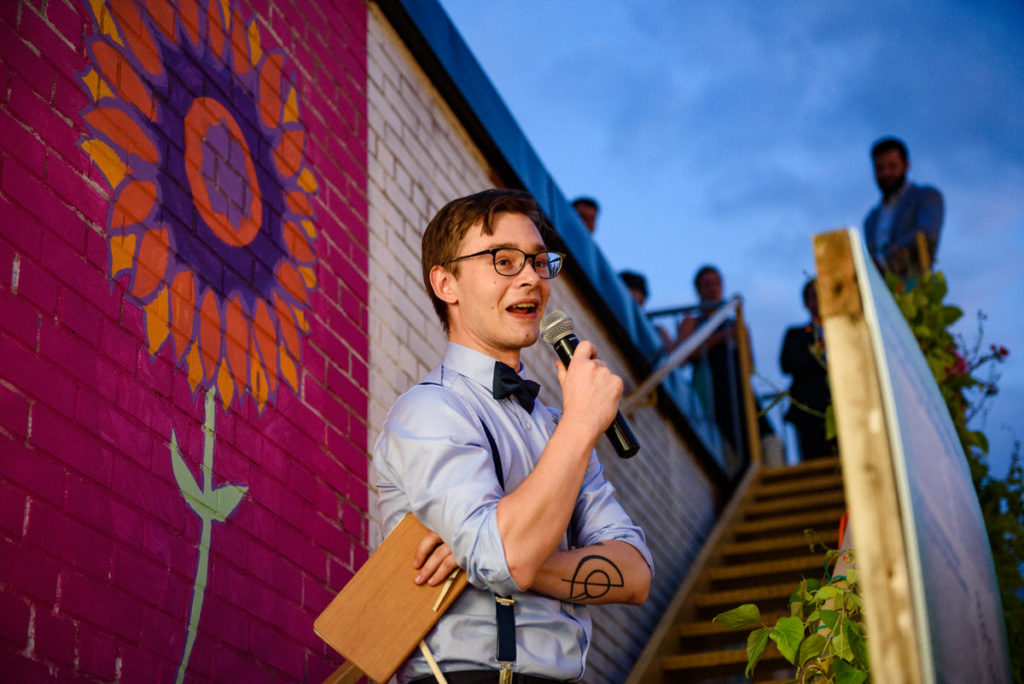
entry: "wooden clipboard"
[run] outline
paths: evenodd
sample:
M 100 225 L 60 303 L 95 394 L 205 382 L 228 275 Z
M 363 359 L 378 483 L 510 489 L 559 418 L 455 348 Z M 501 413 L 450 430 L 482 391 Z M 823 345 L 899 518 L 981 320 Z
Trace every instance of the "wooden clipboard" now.
M 415 571 L 412 565 L 415 548 L 429 530 L 410 513 L 406 515 L 363 566 L 330 603 L 314 622 L 315 633 L 375 682 L 386 682 L 411 653 L 467 585 L 466 572 L 459 571 L 440 604 L 435 607 L 446 583 L 434 587 L 414 584 Z

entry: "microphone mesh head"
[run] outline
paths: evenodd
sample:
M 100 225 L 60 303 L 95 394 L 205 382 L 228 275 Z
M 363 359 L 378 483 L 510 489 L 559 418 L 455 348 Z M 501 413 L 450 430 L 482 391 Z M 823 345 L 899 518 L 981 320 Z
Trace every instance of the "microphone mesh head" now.
M 573 321 L 563 312 L 558 310 L 553 310 L 546 314 L 542 320 L 540 326 L 540 330 L 544 341 L 549 344 L 553 344 L 562 338 L 572 333 L 574 329 Z

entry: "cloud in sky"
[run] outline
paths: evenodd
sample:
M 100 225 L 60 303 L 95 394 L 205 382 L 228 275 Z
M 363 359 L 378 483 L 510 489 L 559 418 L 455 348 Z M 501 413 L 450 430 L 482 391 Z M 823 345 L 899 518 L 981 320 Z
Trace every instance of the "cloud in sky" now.
M 1011 433 L 997 426 L 1016 423 L 1024 411 L 1024 329 L 1015 303 L 1024 292 L 1024 46 L 1024 5 L 1010 0 L 975 3 L 816 2 L 754 3 L 737 0 L 690 3 L 662 0 L 628 3 L 599 0 L 579 2 L 440 0 L 565 195 L 595 195 L 603 207 L 595 238 L 615 269 L 632 268 L 647 273 L 654 308 L 693 303 L 692 274 L 701 263 L 716 262 L 724 271 L 727 290 L 745 294 L 760 373 L 777 386 L 789 384 L 776 367 L 783 329 L 804 319 L 799 293 L 805 273 L 812 272 L 811 234 L 846 225 L 859 226 L 878 197 L 868 155 L 871 142 L 888 133 L 902 137 L 911 149 L 911 179 L 942 189 L 947 211 L 938 262 L 950 280 L 951 300 L 968 312 L 960 331 L 972 337 L 976 309 L 987 312 L 985 340 L 1005 344 L 1011 351 L 989 422 L 995 462 L 1010 451 Z

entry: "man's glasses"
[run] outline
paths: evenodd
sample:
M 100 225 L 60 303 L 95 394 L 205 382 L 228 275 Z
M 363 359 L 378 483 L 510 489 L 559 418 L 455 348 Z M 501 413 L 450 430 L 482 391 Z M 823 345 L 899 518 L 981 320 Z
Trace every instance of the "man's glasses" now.
M 524 267 L 527 260 L 531 261 L 533 268 L 539 277 L 543 279 L 550 279 L 556 277 L 560 272 L 565 262 L 565 254 L 553 251 L 543 251 L 532 254 L 528 254 L 517 248 L 502 247 L 486 250 L 450 259 L 447 263 L 491 254 L 495 271 L 501 275 L 510 277 L 518 275 Z

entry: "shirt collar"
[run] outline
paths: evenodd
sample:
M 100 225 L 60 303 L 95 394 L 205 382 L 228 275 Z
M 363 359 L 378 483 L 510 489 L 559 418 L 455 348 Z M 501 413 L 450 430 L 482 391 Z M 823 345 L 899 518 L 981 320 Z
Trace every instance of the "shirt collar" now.
M 442 363 L 445 368 L 455 371 L 479 384 L 490 393 L 494 375 L 496 359 L 468 347 L 452 342 L 448 342 Z M 516 371 L 525 378 L 525 365 L 520 360 L 520 367 Z

